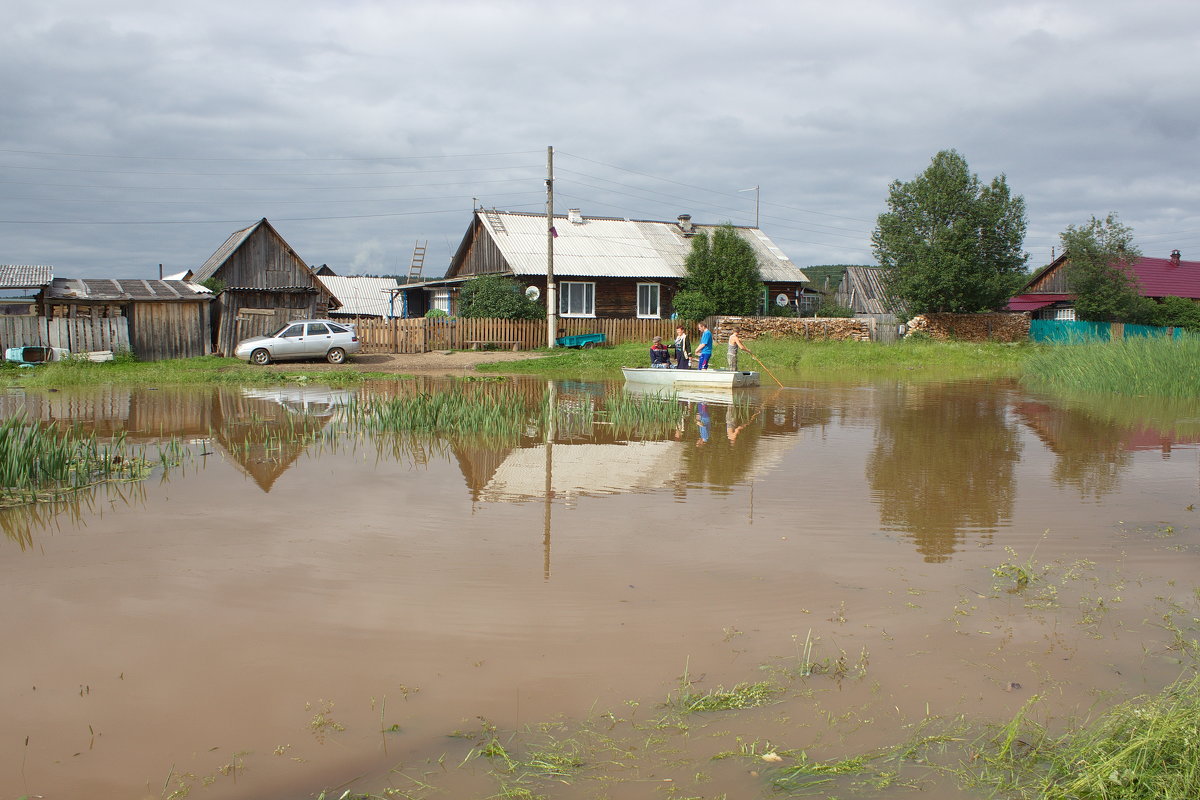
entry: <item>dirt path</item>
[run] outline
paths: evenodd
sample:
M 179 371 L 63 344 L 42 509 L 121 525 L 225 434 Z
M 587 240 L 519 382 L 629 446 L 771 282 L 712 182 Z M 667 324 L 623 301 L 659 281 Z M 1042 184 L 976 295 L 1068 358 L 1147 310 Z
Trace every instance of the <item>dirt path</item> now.
M 422 375 L 459 375 L 473 373 L 478 364 L 526 360 L 543 354 L 535 352 L 487 351 L 435 351 L 421 354 L 373 354 L 352 356 L 345 365 L 332 365 L 322 362 L 290 362 L 267 365 L 264 369 L 281 372 L 355 370 L 359 371 Z

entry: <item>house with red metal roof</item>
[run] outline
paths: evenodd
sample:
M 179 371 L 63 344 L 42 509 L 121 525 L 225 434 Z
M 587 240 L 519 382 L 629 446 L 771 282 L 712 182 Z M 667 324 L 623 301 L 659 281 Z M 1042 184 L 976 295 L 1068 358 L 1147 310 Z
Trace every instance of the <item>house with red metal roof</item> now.
M 1029 311 L 1034 319 L 1074 320 L 1074 296 L 1068 284 L 1066 268 L 1070 260 L 1068 254 L 1064 253 L 1032 276 L 1021 292 L 1010 300 L 1007 307 L 1008 311 Z M 1137 284 L 1139 295 L 1157 300 L 1170 296 L 1200 301 L 1200 261 L 1182 261 L 1179 250 L 1173 250 L 1169 258 L 1142 257 L 1128 265 Z

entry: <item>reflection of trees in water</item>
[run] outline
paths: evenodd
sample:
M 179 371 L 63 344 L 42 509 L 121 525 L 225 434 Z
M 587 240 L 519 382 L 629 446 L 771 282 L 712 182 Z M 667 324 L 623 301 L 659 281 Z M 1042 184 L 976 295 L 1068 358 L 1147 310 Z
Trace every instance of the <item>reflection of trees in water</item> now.
M 1017 405 L 1015 412 L 1057 458 L 1050 474 L 1055 485 L 1073 487 L 1084 497 L 1100 498 L 1119 488 L 1121 471 L 1129 464 L 1131 456 L 1127 450 L 1127 440 L 1129 432 L 1079 409 L 1055 407 L 1043 403 L 1027 402 Z
M 966 529 L 993 530 L 1011 517 L 1015 494 L 1014 469 L 1021 451 L 1017 430 L 1005 420 L 1008 394 L 990 386 L 978 387 L 968 384 L 912 385 L 898 384 L 890 398 L 881 389 L 875 443 L 866 465 L 867 479 L 880 510 L 882 526 L 907 533 L 928 562 L 946 562 L 964 538 Z

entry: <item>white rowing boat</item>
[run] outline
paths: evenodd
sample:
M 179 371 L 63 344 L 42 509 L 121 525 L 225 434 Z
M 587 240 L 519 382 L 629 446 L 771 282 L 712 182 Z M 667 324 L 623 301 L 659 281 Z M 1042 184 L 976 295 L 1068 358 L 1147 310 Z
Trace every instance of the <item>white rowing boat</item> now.
M 645 368 L 630 368 L 622 367 L 626 382 L 667 387 L 684 386 L 696 386 L 730 388 L 758 386 L 760 379 L 758 371 L 736 371 L 713 369 L 700 370 Z

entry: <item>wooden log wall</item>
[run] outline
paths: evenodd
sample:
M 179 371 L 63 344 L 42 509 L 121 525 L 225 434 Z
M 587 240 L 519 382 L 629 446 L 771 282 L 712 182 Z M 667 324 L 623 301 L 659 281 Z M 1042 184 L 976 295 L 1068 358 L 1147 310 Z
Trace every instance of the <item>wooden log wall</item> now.
M 143 303 L 131 303 L 128 311 L 131 348 L 139 360 L 152 361 L 175 358 L 188 358 L 206 355 L 211 346 L 210 301 L 197 302 Z

